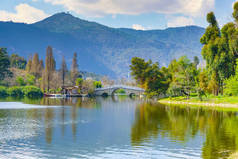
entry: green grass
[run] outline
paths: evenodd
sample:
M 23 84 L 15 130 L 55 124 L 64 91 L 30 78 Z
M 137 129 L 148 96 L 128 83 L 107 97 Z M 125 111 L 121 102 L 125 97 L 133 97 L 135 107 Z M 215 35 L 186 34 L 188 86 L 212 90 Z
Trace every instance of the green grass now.
M 160 102 L 167 101 L 171 101 L 186 102 L 190 102 L 194 103 L 192 102 L 199 103 L 206 103 L 223 104 L 238 104 L 238 96 L 216 96 L 210 95 L 207 97 L 203 97 L 203 100 L 201 101 L 198 96 L 194 96 L 196 95 L 192 96 L 188 99 L 184 96 L 175 97 L 171 97 L 165 98 L 159 100 Z

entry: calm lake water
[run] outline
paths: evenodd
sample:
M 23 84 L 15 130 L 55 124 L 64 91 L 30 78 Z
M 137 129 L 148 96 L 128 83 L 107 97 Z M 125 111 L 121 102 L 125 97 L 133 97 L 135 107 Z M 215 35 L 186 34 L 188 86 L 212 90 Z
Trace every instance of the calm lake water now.
M 11 158 L 50 158 L 54 159 L 67 158 L 116 158 L 120 159 L 135 158 L 184 159 L 195 159 L 199 158 L 210 159 L 225 158 L 238 149 L 238 114 L 236 111 L 211 109 L 194 107 L 178 107 L 162 105 L 157 103 L 147 102 L 140 99 L 133 99 L 125 97 L 121 98 L 113 97 L 104 98 L 88 99 L 89 98 L 55 99 L 45 98 L 36 100 L 24 99 L 2 99 L 0 103 L 0 159 Z

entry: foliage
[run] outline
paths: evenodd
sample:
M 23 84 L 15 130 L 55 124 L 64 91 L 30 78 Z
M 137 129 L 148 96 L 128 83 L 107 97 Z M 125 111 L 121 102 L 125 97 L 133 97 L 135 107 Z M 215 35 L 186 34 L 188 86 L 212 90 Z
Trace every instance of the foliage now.
M 26 67 L 27 61 L 22 57 L 21 57 L 17 54 L 12 54 L 10 57 L 10 66 L 16 68 L 21 69 L 25 69 Z
M 12 74 L 9 70 L 10 66 L 10 62 L 7 52 L 5 48 L 0 48 L 0 81 L 2 80 L 7 76 L 11 76 Z
M 62 83 L 62 87 L 63 85 L 64 87 L 65 81 L 66 74 L 68 70 L 67 71 L 67 66 L 64 56 L 62 56 L 62 62 L 60 71 Z
M 35 76 L 30 74 L 27 74 L 26 79 L 26 83 L 29 85 L 34 85 L 35 83 Z
M 127 92 L 123 89 L 118 89 L 118 91 L 117 89 L 115 93 L 124 94 Z
M 74 56 L 72 61 L 71 72 L 70 71 L 72 83 L 75 84 L 76 79 L 79 77 L 78 64 L 77 53 L 74 53 Z
M 8 88 L 8 95 L 15 97 L 20 97 L 24 96 L 24 93 L 22 87 L 16 86 Z
M 84 80 L 82 84 L 82 88 L 81 93 L 86 94 L 92 95 L 94 92 L 95 87 L 94 82 L 93 80 L 89 79 L 85 80 Z
M 51 46 L 48 46 L 47 49 L 46 54 L 45 65 L 45 69 L 43 75 L 43 81 L 42 79 L 43 85 L 43 89 L 45 89 L 46 88 L 48 92 L 51 86 L 49 85 L 52 83 L 50 83 L 53 78 L 53 77 L 55 70 L 56 64 L 55 60 L 53 56 L 53 50 Z
M 25 96 L 32 98 L 38 97 L 42 97 L 43 95 L 42 91 L 40 90 L 41 89 L 35 86 L 25 86 L 24 88 L 23 86 L 23 91 Z
M 2 86 L 0 86 L 0 97 L 6 97 L 8 95 L 7 90 L 7 88 Z
M 16 82 L 18 86 L 25 86 L 26 84 L 24 78 L 20 76 L 16 77 Z
M 95 88 L 102 88 L 102 84 L 101 81 L 94 81 L 94 84 Z
M 77 78 L 75 82 L 77 84 L 75 85 L 81 87 L 83 82 L 83 79 L 81 78 Z
M 145 88 L 147 93 L 154 92 L 155 92 L 156 95 L 165 94 L 166 91 L 168 87 L 168 76 L 163 74 L 163 73 L 162 69 L 159 68 L 159 64 L 158 63 L 154 63 L 154 65 L 151 60 L 147 61 L 147 62 L 143 59 L 142 58 L 134 57 L 131 62 L 130 69 L 131 67 L 131 73 L 132 75 L 140 86 L 144 88 Z
M 236 73 L 235 75 L 230 77 L 230 78 L 225 80 L 225 87 L 224 92 L 226 95 L 230 95 L 237 96 L 238 94 L 238 58 L 236 64 Z
M 171 81 L 169 85 L 168 94 L 175 96 L 178 95 L 185 95 L 189 97 L 191 92 L 197 91 L 196 90 L 196 85 L 198 81 L 197 75 L 198 77 L 199 72 L 194 64 L 195 63 L 190 62 L 190 60 L 185 56 L 183 56 L 177 60 L 173 60 L 168 67 L 168 69 L 172 76 Z

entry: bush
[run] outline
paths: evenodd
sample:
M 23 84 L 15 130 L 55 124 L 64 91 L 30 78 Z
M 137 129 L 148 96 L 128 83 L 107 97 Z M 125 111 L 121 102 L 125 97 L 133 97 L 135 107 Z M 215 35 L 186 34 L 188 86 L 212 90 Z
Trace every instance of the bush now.
M 102 84 L 101 81 L 94 81 L 94 84 L 95 88 L 102 88 Z
M 19 76 L 17 78 L 16 76 L 16 81 L 17 85 L 22 86 L 26 85 L 26 84 L 23 77 Z
M 8 96 L 7 90 L 6 87 L 0 86 L 0 97 L 4 97 Z
M 23 91 L 25 96 L 32 98 L 41 97 L 43 96 L 43 94 L 40 88 L 33 86 L 25 86 L 24 88 L 23 86 Z
M 24 96 L 23 90 L 22 87 L 15 86 L 8 89 L 8 94 L 11 96 L 16 97 L 20 97 Z
M 118 89 L 117 91 L 116 89 L 116 93 L 123 94 L 125 94 L 127 92 L 123 89 Z

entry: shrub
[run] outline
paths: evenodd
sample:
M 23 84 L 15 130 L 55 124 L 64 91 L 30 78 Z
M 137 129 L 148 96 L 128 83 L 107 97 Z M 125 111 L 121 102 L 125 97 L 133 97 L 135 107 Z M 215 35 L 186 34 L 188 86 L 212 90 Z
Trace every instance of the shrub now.
M 26 84 L 23 77 L 19 76 L 17 78 L 16 76 L 16 81 L 17 85 L 22 86 L 26 85 Z
M 4 97 L 8 96 L 7 90 L 6 87 L 0 86 L 0 97 Z
M 95 88 L 102 88 L 102 84 L 101 81 L 94 81 L 94 84 Z
M 12 87 L 8 89 L 8 94 L 11 96 L 16 97 L 20 97 L 24 96 L 23 90 L 22 87 L 16 86 Z
M 34 85 L 35 83 L 35 76 L 30 74 L 27 74 L 26 81 L 28 85 Z
M 117 91 L 116 89 L 116 93 L 123 94 L 125 94 L 127 92 L 123 89 L 118 89 Z
M 40 88 L 33 86 L 25 86 L 24 88 L 23 86 L 23 91 L 25 96 L 32 98 L 42 97 L 43 95 L 43 94 Z
M 81 86 L 83 82 L 83 79 L 81 78 L 77 78 L 75 82 L 76 84 L 76 86 Z
M 225 85 L 224 94 L 227 95 L 232 95 L 237 96 L 238 94 L 238 81 L 237 77 L 231 76 L 233 77 L 228 78 L 230 79 L 225 80 Z

